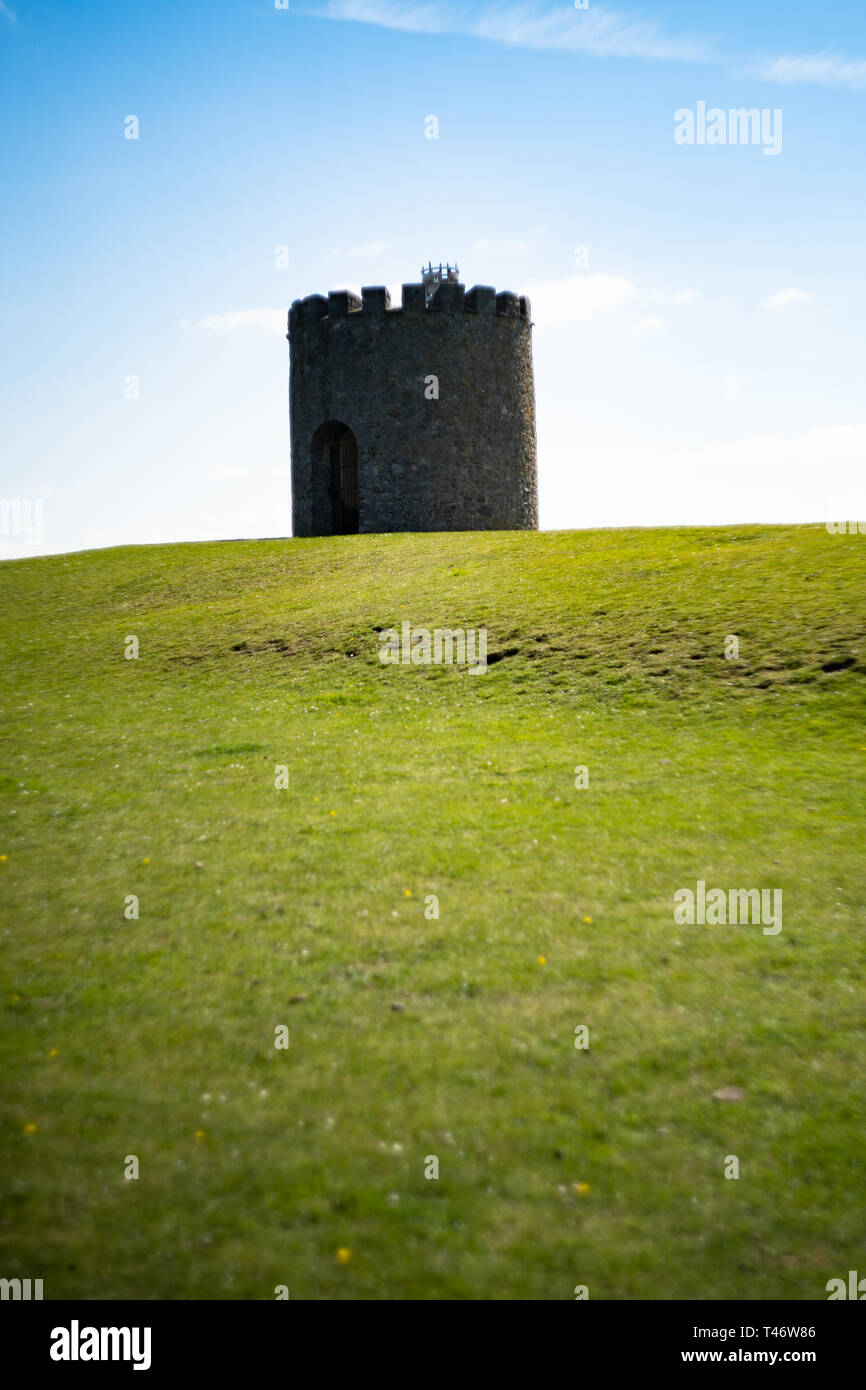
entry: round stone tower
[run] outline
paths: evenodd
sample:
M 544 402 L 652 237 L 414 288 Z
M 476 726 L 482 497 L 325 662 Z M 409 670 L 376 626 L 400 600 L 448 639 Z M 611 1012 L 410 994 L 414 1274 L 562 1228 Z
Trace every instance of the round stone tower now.
M 439 267 L 438 282 L 432 283 L 430 266 L 421 283 L 402 286 L 402 308 L 392 308 L 386 288 L 363 288 L 361 298 L 345 290 L 294 302 L 289 315 L 293 535 L 302 537 L 359 532 L 531 529 L 537 528 L 537 464 L 529 300 L 479 285 L 467 294 L 454 269 Z

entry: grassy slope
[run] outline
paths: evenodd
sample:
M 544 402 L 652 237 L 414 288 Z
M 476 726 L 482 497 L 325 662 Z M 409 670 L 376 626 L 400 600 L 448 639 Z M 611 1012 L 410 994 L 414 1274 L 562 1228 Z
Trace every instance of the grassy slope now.
M 281 1283 L 297 1298 L 569 1298 L 579 1282 L 596 1298 L 823 1298 L 825 1281 L 863 1263 L 863 1152 L 864 624 L 866 542 L 813 527 L 404 536 L 120 549 L 0 565 L 3 959 L 0 1274 L 44 1277 L 46 1297 L 270 1298 Z M 518 649 L 476 678 L 455 669 L 381 667 L 375 630 L 408 619 L 416 626 L 488 626 L 491 651 Z M 700 877 L 719 887 L 782 887 L 785 928 L 675 926 L 671 895 Z M 273 790 L 275 764 L 290 765 L 290 791 Z M 141 1179 L 123 1181 L 124 1155 L 140 1157 Z M 590 1026 L 590 1052 L 574 1050 L 574 1026 Z M 741 661 L 723 659 L 727 633 L 741 638 Z M 126 633 L 140 637 L 140 660 L 122 659 Z M 125 895 L 140 895 L 140 920 L 123 918 Z M 590 766 L 590 789 L 574 790 L 575 764 Z M 424 1180 L 425 1155 L 439 1156 L 440 1181 Z M 291 1028 L 290 1050 L 274 1050 L 276 1025 Z M 740 1157 L 740 1181 L 723 1179 L 728 1154 Z M 738 1104 L 712 1098 L 731 1084 L 746 1092 Z M 440 919 L 425 920 L 424 896 L 439 896 Z

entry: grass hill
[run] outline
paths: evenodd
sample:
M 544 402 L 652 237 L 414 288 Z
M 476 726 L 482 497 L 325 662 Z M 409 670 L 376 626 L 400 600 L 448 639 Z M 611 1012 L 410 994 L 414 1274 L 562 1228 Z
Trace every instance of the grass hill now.
M 296 1298 L 567 1299 L 584 1283 L 591 1298 L 824 1298 L 826 1281 L 862 1266 L 866 1170 L 862 1077 L 866 792 L 866 541 L 810 526 L 720 529 L 373 536 L 126 548 L 0 565 L 2 1020 L 0 1274 L 44 1278 L 45 1298 L 272 1298 L 278 1284 Z M 407 620 L 415 627 L 487 627 L 490 669 L 381 665 L 378 632 Z M 675 923 L 673 893 L 701 879 L 710 887 L 783 889 L 783 930 Z M 289 767 L 289 789 L 274 788 L 278 765 Z M 138 637 L 138 659 L 124 659 L 126 637 Z M 289 1049 L 274 1047 L 276 1028 L 289 1028 Z M 739 1158 L 739 1180 L 723 1176 L 730 1155 Z

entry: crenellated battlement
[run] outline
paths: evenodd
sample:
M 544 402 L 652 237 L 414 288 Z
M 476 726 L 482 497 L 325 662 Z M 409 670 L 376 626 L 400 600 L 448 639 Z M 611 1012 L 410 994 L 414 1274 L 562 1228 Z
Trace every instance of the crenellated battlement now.
M 464 285 L 453 281 L 443 281 L 428 302 L 424 283 L 403 284 L 401 305 L 392 305 L 390 291 L 384 286 L 363 286 L 360 297 L 349 290 L 331 291 L 327 297 L 316 294 L 294 301 L 289 312 L 288 336 L 316 327 L 324 320 L 333 324 L 358 319 L 382 319 L 402 315 L 411 316 L 457 314 L 511 318 L 531 322 L 531 306 L 528 298 L 507 291 L 498 293 L 493 287 L 478 285 L 467 292 Z

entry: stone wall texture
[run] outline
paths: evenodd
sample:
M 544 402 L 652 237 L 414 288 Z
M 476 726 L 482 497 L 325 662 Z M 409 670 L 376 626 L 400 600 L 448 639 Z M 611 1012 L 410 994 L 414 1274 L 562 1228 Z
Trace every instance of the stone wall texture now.
M 364 288 L 361 298 L 345 291 L 295 301 L 289 314 L 293 534 L 302 537 L 333 533 L 329 470 L 314 437 L 322 438 L 322 426 L 337 422 L 353 431 L 358 446 L 358 530 L 364 532 L 537 529 L 537 463 L 529 300 L 481 286 L 467 294 L 463 285 L 444 282 L 428 306 L 423 284 L 403 285 L 401 308 L 392 308 L 385 288 Z M 430 377 L 438 378 L 439 399 L 430 399 Z

